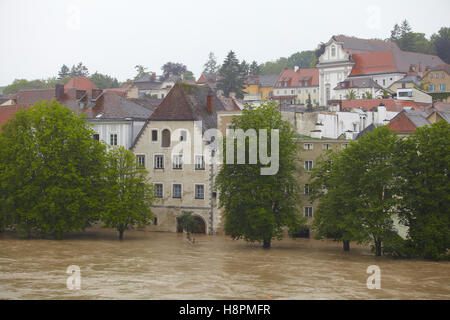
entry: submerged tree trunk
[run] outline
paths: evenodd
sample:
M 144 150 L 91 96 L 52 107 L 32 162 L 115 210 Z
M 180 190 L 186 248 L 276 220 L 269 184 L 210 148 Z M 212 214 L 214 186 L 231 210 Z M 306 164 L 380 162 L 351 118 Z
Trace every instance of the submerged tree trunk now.
M 122 240 L 123 240 L 123 238 L 124 230 L 119 230 L 119 239 Z
M 380 240 L 376 240 L 375 243 L 375 252 L 376 256 L 381 256 L 382 254 L 382 249 L 381 242 Z
M 269 239 L 264 239 L 263 242 L 263 248 L 270 248 L 271 246 L 271 240 Z
M 346 251 L 350 251 L 350 241 L 346 240 L 344 241 L 343 242 L 343 250 Z

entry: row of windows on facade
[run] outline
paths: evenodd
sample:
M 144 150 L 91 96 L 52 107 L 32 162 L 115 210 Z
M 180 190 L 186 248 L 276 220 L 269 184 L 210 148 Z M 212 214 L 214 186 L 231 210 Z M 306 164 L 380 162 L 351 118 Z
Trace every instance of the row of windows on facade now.
M 166 129 L 163 129 L 161 135 L 162 136 L 161 143 L 161 147 L 170 147 L 171 139 L 171 134 L 170 130 Z M 152 129 L 151 132 L 151 141 L 154 142 L 158 142 L 158 130 L 156 129 Z M 187 139 L 187 131 L 185 130 L 181 130 L 180 132 L 179 141 L 186 141 Z
M 296 94 L 295 91 L 296 91 L 295 89 L 291 89 L 290 92 L 290 94 Z M 297 94 L 301 94 L 303 90 L 299 89 L 297 90 Z M 305 93 L 308 94 L 310 93 L 310 91 L 306 89 L 305 88 Z M 285 95 L 288 94 L 288 90 L 284 90 L 284 93 Z M 314 89 L 313 88 L 312 93 L 316 93 L 316 89 Z M 277 95 L 280 94 L 280 90 L 277 90 Z
M 115 146 L 118 144 L 118 134 L 110 134 L 110 142 L 109 140 L 110 145 Z M 93 136 L 94 140 L 95 140 L 99 141 L 100 139 L 100 135 L 98 134 L 94 134 Z
M 205 186 L 202 184 L 195 184 L 194 187 L 195 192 L 194 193 L 195 199 L 204 199 L 205 195 Z M 181 199 L 182 197 L 182 184 L 173 183 L 172 188 L 172 198 Z M 164 196 L 164 187 L 163 183 L 155 183 L 155 197 L 159 198 L 163 198 Z
M 300 87 L 304 87 L 308 86 L 308 81 L 301 81 L 301 79 L 298 83 L 299 88 Z M 280 83 L 279 81 L 278 87 L 287 87 L 288 85 L 288 81 L 281 81 Z M 299 91 L 301 91 L 300 89 Z
M 305 143 L 304 146 L 304 150 L 313 150 L 314 146 L 312 143 Z M 323 145 L 322 143 L 322 150 L 330 150 L 332 146 L 331 145 L 331 144 L 324 143 Z M 346 143 L 342 143 L 341 146 L 343 148 L 345 148 L 350 144 Z M 354 123 L 354 131 L 356 131 L 357 127 L 356 123 L 355 125 Z
M 179 170 L 183 170 L 183 155 L 173 155 L 172 162 L 172 169 Z M 203 155 L 195 155 L 195 162 L 194 166 L 195 170 L 205 170 L 205 161 Z M 164 155 L 154 155 L 154 169 L 164 169 L 165 167 Z M 139 166 L 146 168 L 146 155 L 136 155 L 137 161 Z
M 428 87 L 428 90 L 431 91 L 436 91 L 436 85 L 432 84 L 431 83 Z M 439 91 L 446 91 L 446 84 L 440 84 L 439 87 Z
M 439 79 L 439 73 L 434 73 L 436 74 L 430 73 L 429 76 L 430 79 L 437 78 L 435 79 Z M 445 73 L 441 73 L 441 78 L 444 79 L 445 77 Z

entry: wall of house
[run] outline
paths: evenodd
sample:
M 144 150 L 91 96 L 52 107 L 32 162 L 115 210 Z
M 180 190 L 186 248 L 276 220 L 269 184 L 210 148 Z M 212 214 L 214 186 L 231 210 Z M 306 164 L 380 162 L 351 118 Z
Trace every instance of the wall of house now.
M 220 232 L 220 213 L 217 207 L 217 198 L 212 198 L 210 182 L 210 167 L 207 162 L 204 170 L 195 170 L 194 155 L 205 150 L 205 155 L 209 153 L 205 143 L 199 144 L 199 150 L 195 150 L 194 143 L 183 143 L 186 147 L 183 153 L 183 158 L 184 162 L 181 170 L 177 169 L 173 169 L 172 156 L 172 152 L 177 145 L 181 147 L 180 140 L 180 129 L 186 130 L 188 134 L 187 141 L 194 136 L 195 131 L 200 134 L 199 130 L 194 128 L 194 121 L 150 121 L 132 151 L 137 155 L 145 155 L 145 165 L 149 173 L 150 180 L 154 183 L 163 183 L 163 197 L 156 202 L 153 211 L 157 218 L 158 223 L 148 228 L 149 230 L 158 231 L 168 231 L 175 232 L 177 228 L 177 224 L 176 217 L 183 211 L 191 211 L 202 218 L 206 224 L 207 232 L 211 227 L 210 218 L 211 200 L 213 203 L 213 224 L 212 229 L 216 232 Z M 171 143 L 169 148 L 162 147 L 162 131 L 167 128 L 171 133 Z M 175 183 L 182 184 L 182 199 L 172 198 L 172 187 Z M 164 155 L 164 169 L 155 169 L 154 155 Z M 204 199 L 195 199 L 195 184 L 200 184 L 204 185 Z M 151 139 L 151 130 L 158 130 L 158 140 L 154 142 Z M 188 164 L 189 154 L 189 150 L 191 158 Z M 217 169 L 215 165 L 213 169 L 215 173 Z
M 106 144 L 110 145 L 110 134 L 117 134 L 117 145 L 122 146 L 128 149 L 132 146 L 132 130 L 131 121 L 119 122 L 104 121 L 104 122 L 92 120 L 88 120 L 92 125 L 94 131 L 99 134 L 100 141 L 104 141 Z

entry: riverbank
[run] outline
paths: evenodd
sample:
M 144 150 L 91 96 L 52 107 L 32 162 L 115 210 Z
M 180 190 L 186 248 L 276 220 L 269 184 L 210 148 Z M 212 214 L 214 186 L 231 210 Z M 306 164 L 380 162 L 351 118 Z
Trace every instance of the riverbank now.
M 322 241 L 307 239 L 287 239 L 273 242 L 273 249 L 265 250 L 257 244 L 250 244 L 240 240 L 235 241 L 223 236 L 196 235 L 195 244 L 187 243 L 184 234 L 135 231 L 126 231 L 124 240 L 120 241 L 115 230 L 104 229 L 68 234 L 64 240 L 48 240 L 42 239 L 24 240 L 10 234 L 0 235 L 0 299 L 450 299 L 450 264 L 446 262 L 399 260 L 374 256 L 367 247 L 353 246 L 350 252 L 343 252 L 341 244 L 330 241 Z M 81 273 L 81 290 L 68 290 L 66 284 L 67 277 L 66 270 L 69 265 L 79 265 Z M 381 290 L 367 290 L 366 282 L 369 275 L 366 271 L 369 265 L 379 265 L 381 272 Z

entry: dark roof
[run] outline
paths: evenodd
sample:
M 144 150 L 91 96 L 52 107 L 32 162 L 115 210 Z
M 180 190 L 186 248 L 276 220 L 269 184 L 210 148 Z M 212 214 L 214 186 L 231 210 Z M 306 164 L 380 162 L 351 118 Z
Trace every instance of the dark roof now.
M 375 130 L 375 128 L 382 126 L 384 125 L 382 124 L 376 124 L 372 123 L 363 130 L 357 134 L 356 139 L 358 139 L 362 138 L 368 134 L 369 133 Z
M 76 100 L 74 89 L 67 93 L 69 96 L 63 104 L 79 114 L 85 114 L 89 120 L 119 120 L 127 118 L 146 120 L 151 116 L 152 111 L 144 107 L 137 103 L 125 98 L 114 92 L 103 92 L 95 102 L 91 100 L 92 95 L 88 92 L 86 98 L 80 101 Z
M 354 53 L 369 52 L 381 51 L 390 50 L 400 50 L 398 46 L 393 42 L 379 40 L 363 39 L 354 37 L 350 37 L 343 35 L 337 35 L 332 38 L 338 42 L 342 42 L 344 50 L 354 54 Z
M 48 101 L 54 98 L 55 98 L 55 89 L 29 89 L 25 90 L 21 90 L 15 94 L 14 99 L 16 99 L 16 104 L 19 105 L 31 105 L 41 100 L 48 100 Z
M 445 71 L 449 76 L 450 74 L 450 65 L 448 64 L 443 64 L 441 65 L 437 65 L 431 68 L 429 71 Z
M 159 106 L 162 101 L 162 99 L 146 98 L 137 98 L 139 99 L 133 98 L 129 98 L 127 99 L 142 106 L 152 111 L 153 111 Z
M 336 90 L 342 89 L 359 88 L 367 88 L 384 89 L 380 85 L 371 78 L 369 77 L 364 77 L 362 78 L 351 78 L 338 83 L 338 85 L 333 89 Z
M 416 86 L 420 87 L 421 84 L 420 77 L 419 77 L 415 75 L 408 75 L 403 78 L 393 83 L 410 83 L 410 82 L 415 84 Z
M 202 121 L 203 131 L 208 129 L 217 127 L 217 118 L 216 111 L 227 110 L 221 101 L 209 86 L 191 85 L 176 83 L 150 118 L 149 121 Z M 214 107 L 213 114 L 209 112 L 206 105 L 207 97 L 210 94 L 214 96 Z
M 246 80 L 247 85 L 252 85 L 257 84 L 263 87 L 273 87 L 278 79 L 280 75 L 249 75 Z

